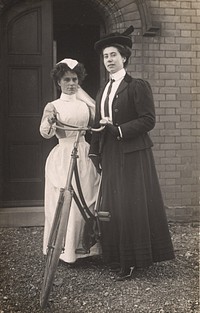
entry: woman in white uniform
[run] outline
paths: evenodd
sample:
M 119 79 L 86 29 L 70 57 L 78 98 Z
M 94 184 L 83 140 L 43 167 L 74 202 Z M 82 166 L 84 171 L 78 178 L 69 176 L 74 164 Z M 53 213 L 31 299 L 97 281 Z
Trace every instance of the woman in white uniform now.
M 92 122 L 95 112 L 95 106 L 94 101 L 80 86 L 86 75 L 85 69 L 83 65 L 77 61 L 72 59 L 65 59 L 57 63 L 52 72 L 52 77 L 57 87 L 61 88 L 61 94 L 60 98 L 47 104 L 44 110 L 40 128 L 40 132 L 43 137 L 48 139 L 54 136 L 58 137 L 58 144 L 52 150 L 47 158 L 45 170 L 45 221 L 43 247 L 43 253 L 46 254 L 48 240 L 59 195 L 60 189 L 65 187 L 70 160 L 77 131 L 66 131 L 54 128 L 54 124 L 61 122 L 67 124 L 82 126 L 87 126 Z M 74 200 L 72 200 L 71 208 L 69 218 L 65 244 L 65 251 L 61 254 L 60 259 L 68 263 L 73 263 L 79 258 L 97 255 L 101 252 L 98 243 L 91 248 L 89 253 L 82 254 L 77 254 L 76 250 L 82 248 L 83 231 L 85 222 Z M 93 214 L 99 181 L 99 176 L 91 160 L 88 158 L 89 144 L 85 141 L 84 132 L 83 132 L 79 142 L 78 151 L 79 158 L 77 159 L 80 182 L 84 197 L 89 208 Z M 73 188 L 76 190 L 76 183 L 72 181 Z

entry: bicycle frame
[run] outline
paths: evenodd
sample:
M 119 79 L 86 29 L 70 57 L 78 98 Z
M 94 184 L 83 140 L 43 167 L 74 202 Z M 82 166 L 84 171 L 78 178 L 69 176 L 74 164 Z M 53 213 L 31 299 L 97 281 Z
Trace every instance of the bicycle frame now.
M 48 242 L 47 251 L 47 257 L 43 283 L 42 288 L 40 299 L 40 304 L 42 308 L 46 307 L 51 290 L 54 278 L 59 260 L 60 254 L 64 251 L 65 243 L 65 237 L 67 230 L 68 221 L 71 204 L 73 196 L 72 179 L 77 158 L 78 158 L 78 148 L 81 132 L 86 130 L 99 131 L 103 130 L 105 126 L 102 126 L 98 129 L 94 129 L 86 127 L 81 127 L 63 124 L 65 126 L 60 126 L 56 125 L 57 128 L 65 130 L 76 130 L 77 134 L 75 140 L 73 149 L 71 155 L 70 163 L 67 177 L 65 187 L 60 189 L 60 193 L 52 225 Z M 98 219 L 98 209 L 97 207 L 100 203 L 100 194 L 101 186 L 99 186 L 99 191 L 98 196 L 95 207 L 95 216 L 97 219 L 98 234 L 101 235 L 100 229 L 100 225 Z
M 81 132 L 79 131 L 77 131 L 77 133 L 76 138 L 74 143 L 74 147 L 72 151 L 71 157 L 67 179 L 65 187 L 60 189 L 59 199 L 58 200 L 54 218 L 50 233 L 49 238 L 47 249 L 51 248 L 51 241 L 52 243 L 54 229 L 56 228 L 57 220 L 59 223 L 59 219 L 63 206 L 65 197 L 64 195 L 65 191 L 68 191 L 71 199 L 70 203 L 70 205 L 73 197 L 73 190 L 71 184 L 74 168 L 76 160 L 78 157 L 78 145 Z M 67 223 L 66 225 L 66 231 L 67 229 Z M 63 250 L 64 248 L 64 243 L 63 245 Z

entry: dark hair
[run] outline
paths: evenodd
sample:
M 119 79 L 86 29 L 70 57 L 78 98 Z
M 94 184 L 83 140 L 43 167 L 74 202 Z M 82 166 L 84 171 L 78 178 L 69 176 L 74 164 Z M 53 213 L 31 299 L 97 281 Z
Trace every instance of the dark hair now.
M 60 63 L 56 65 L 55 68 L 53 68 L 51 72 L 51 76 L 56 86 L 56 87 L 60 89 L 60 87 L 58 84 L 66 72 L 76 73 L 77 75 L 79 84 L 81 85 L 87 74 L 84 66 L 82 63 L 78 63 L 73 69 L 69 68 L 67 64 L 65 63 Z
M 102 52 L 103 54 L 103 50 L 108 47 L 112 47 L 110 46 L 117 48 L 117 49 L 121 55 L 121 56 L 126 58 L 126 61 L 124 63 L 124 67 L 126 67 L 128 63 L 129 59 L 131 55 L 131 49 L 129 47 L 115 43 L 109 45 L 107 45 L 103 47 Z

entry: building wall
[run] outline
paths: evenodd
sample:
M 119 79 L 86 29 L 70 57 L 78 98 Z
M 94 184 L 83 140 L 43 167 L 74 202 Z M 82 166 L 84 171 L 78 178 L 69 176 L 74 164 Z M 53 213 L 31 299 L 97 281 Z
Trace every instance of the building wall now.
M 148 50 L 145 54 L 149 69 L 148 78 L 151 82 L 153 89 L 156 107 L 157 117 L 157 124 L 155 130 L 152 135 L 155 143 L 154 151 L 161 185 L 166 205 L 172 208 L 171 213 L 178 218 L 185 214 L 185 219 L 198 212 L 199 199 L 199 160 L 198 155 L 200 108 L 200 95 L 199 91 L 200 87 L 200 38 L 200 3 L 198 0 L 180 1 L 158 1 L 150 0 L 151 4 L 152 20 L 160 23 L 161 29 L 159 37 L 152 38 L 152 42 L 148 42 Z
M 198 155 L 200 108 L 200 101 L 199 91 L 200 83 L 199 79 L 200 59 L 200 26 L 199 22 L 200 8 L 200 2 L 191 0 L 187 1 L 157 1 L 151 0 L 151 6 L 152 20 L 160 24 L 160 35 L 145 41 L 147 49 L 144 53 L 144 69 L 147 73 L 147 77 L 150 81 L 153 89 L 155 101 L 157 117 L 157 124 L 152 136 L 155 144 L 154 151 L 160 181 L 164 197 L 165 204 L 172 209 L 170 213 L 178 219 L 184 215 L 186 219 L 198 213 L 199 198 L 199 162 Z

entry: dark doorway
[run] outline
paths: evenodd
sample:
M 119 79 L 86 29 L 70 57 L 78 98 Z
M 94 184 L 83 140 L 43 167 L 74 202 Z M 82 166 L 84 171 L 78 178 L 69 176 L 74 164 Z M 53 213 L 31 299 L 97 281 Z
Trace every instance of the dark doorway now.
M 92 97 L 96 96 L 100 80 L 99 57 L 94 50 L 94 42 L 99 39 L 103 23 L 94 2 L 86 0 L 39 0 L 31 1 L 15 1 L 13 5 L 1 15 L 2 28 L 6 31 L 1 33 L 1 43 L 2 71 L 0 75 L 3 90 L 0 108 L 2 120 L 0 132 L 0 144 L 2 148 L 0 155 L 0 207 L 34 207 L 43 205 L 44 191 L 44 170 L 46 158 L 55 143 L 53 138 L 49 140 L 43 139 L 39 132 L 39 127 L 44 106 L 53 99 L 54 92 L 50 74 L 53 64 L 66 57 L 74 58 L 81 62 L 85 65 L 88 75 L 84 83 L 83 87 Z
M 88 1 L 80 0 L 57 0 L 53 2 L 53 33 L 55 45 L 55 63 L 67 57 L 73 58 L 83 63 L 88 74 L 82 86 L 92 97 L 95 97 L 98 89 L 100 80 L 99 57 L 94 50 L 94 43 L 100 38 L 100 26 L 102 23 L 100 15 L 95 10 Z
M 41 1 L 15 1 L 1 16 L 1 26 L 5 31 L 1 33 L 1 59 L 2 70 L 1 74 L 2 88 L 1 103 L 0 107 L 2 120 L 0 132 L 0 145 L 2 148 L 0 163 L 0 172 L 2 176 L 0 180 L 0 191 L 1 189 L 0 201 L 1 207 L 24 207 L 41 206 L 43 201 L 44 193 L 44 166 L 47 155 L 53 144 L 51 141 L 43 140 L 39 132 L 39 127 L 44 106 L 53 96 L 53 91 L 52 84 L 49 73 L 52 67 L 52 6 L 49 0 Z

